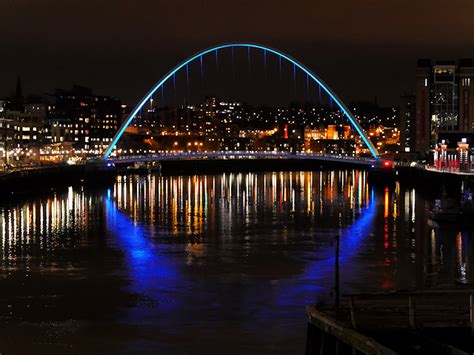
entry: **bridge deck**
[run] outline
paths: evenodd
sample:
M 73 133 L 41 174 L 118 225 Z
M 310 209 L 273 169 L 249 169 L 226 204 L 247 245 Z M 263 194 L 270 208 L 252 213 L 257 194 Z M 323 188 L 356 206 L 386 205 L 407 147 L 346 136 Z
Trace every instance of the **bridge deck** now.
M 195 160 L 218 159 L 281 159 L 304 160 L 313 160 L 333 162 L 344 162 L 358 165 L 371 166 L 375 164 L 377 160 L 373 158 L 365 158 L 334 156 L 319 154 L 298 153 L 296 154 L 281 152 L 247 152 L 234 151 L 230 152 L 209 152 L 175 153 L 144 155 L 140 155 L 117 157 L 108 160 L 116 164 L 126 164 L 142 162 L 164 161 L 175 160 Z

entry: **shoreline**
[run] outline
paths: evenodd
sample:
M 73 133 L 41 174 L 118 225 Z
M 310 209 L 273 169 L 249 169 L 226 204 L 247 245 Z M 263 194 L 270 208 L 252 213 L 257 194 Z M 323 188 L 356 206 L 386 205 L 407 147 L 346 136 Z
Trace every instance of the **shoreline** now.
M 213 159 L 215 160 L 195 160 L 161 161 L 158 170 L 150 170 L 145 167 L 135 167 L 131 164 L 114 167 L 109 167 L 103 162 L 73 165 L 60 165 L 40 167 L 13 171 L 0 176 L 0 196 L 27 195 L 33 192 L 59 189 L 70 186 L 98 187 L 112 185 L 118 175 L 159 173 L 165 176 L 180 175 L 193 175 L 254 172 L 349 170 L 361 170 L 368 171 L 369 181 L 374 184 L 391 184 L 397 181 L 404 184 L 426 190 L 437 190 L 444 186 L 450 190 L 457 191 L 463 182 L 469 186 L 474 185 L 474 179 L 470 176 L 438 172 L 425 169 L 398 166 L 394 169 L 385 170 L 344 162 L 319 161 L 296 159 L 263 159 L 229 160 Z

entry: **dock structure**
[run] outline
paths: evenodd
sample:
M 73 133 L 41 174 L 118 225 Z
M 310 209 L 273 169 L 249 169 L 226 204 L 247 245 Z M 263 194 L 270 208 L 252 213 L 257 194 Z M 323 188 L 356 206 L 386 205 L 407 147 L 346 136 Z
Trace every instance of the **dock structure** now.
M 308 325 L 306 351 L 307 355 L 346 354 L 378 354 L 382 355 L 405 354 L 437 354 L 450 355 L 473 354 L 474 350 L 474 289 L 436 289 L 438 290 L 404 291 L 388 293 L 347 295 L 338 307 L 307 305 Z

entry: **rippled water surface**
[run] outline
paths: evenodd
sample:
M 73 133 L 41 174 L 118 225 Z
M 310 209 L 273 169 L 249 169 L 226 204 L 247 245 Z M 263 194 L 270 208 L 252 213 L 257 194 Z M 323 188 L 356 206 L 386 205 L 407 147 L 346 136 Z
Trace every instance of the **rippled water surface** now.
M 471 264 L 471 232 L 460 230 L 455 226 L 439 228 L 428 225 L 425 212 L 430 201 L 415 190 L 398 185 L 373 187 L 367 181 L 366 173 L 357 171 L 323 171 L 226 174 L 189 176 L 122 176 L 107 190 L 70 189 L 36 196 L 26 201 L 3 201 L 0 210 L 1 265 L 0 328 L 0 352 L 78 352 L 241 353 L 303 353 L 306 328 L 305 304 L 334 301 L 334 236 L 340 235 L 341 293 L 349 293 L 470 283 L 473 279 Z

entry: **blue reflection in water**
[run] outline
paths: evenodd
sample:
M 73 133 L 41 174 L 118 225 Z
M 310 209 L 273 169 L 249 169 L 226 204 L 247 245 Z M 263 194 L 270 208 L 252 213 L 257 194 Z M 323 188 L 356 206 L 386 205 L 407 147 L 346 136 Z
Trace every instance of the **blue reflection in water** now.
M 221 299 L 219 283 L 226 284 L 225 275 L 221 275 L 223 279 L 208 278 L 205 273 L 197 279 L 192 278 L 193 274 L 188 272 L 182 257 L 165 253 L 176 252 L 183 253 L 183 244 L 162 244 L 153 239 L 155 231 L 150 228 L 150 232 L 142 225 L 134 223 L 129 217 L 118 210 L 111 198 L 109 193 L 105 200 L 108 230 L 113 234 L 119 247 L 124 253 L 131 283 L 129 287 L 131 292 L 149 297 L 157 309 L 151 311 L 145 307 L 134 307 L 129 312 L 129 320 L 143 322 L 155 320 L 166 312 L 174 311 L 175 315 L 168 317 L 178 319 L 185 308 L 189 312 L 196 312 L 202 316 L 202 308 L 207 308 L 211 310 L 217 299 L 224 305 L 229 306 L 227 298 Z M 262 283 L 263 280 L 255 280 L 244 277 L 245 283 L 236 285 L 239 297 L 230 299 L 240 305 L 236 309 L 232 307 L 221 308 L 218 317 L 248 317 L 246 309 L 256 309 L 251 317 L 253 320 L 295 318 L 300 319 L 301 314 L 294 309 L 300 309 L 304 313 L 305 304 L 314 303 L 317 297 L 328 294 L 334 280 L 334 248 L 329 245 L 330 238 L 326 238 L 319 250 L 305 252 L 299 261 L 304 263 L 303 273 L 289 278 L 279 278 Z M 353 224 L 342 230 L 331 232 L 332 238 L 336 233 L 340 233 L 340 257 L 341 285 L 354 280 L 359 271 L 352 260 L 361 250 L 367 237 L 371 234 L 377 209 L 373 190 L 367 208 L 361 210 L 361 216 L 355 220 Z M 318 239 L 325 236 L 319 234 Z
M 291 283 L 288 287 L 282 288 L 277 301 L 278 305 L 282 306 L 294 304 L 296 300 L 302 301 L 306 304 L 310 304 L 315 302 L 317 297 L 327 297 L 329 291 L 334 286 L 333 282 L 334 278 L 335 264 L 335 248 L 329 245 L 330 240 L 328 239 L 328 247 L 324 247 L 319 251 L 315 251 L 312 260 L 307 262 L 304 272 L 298 279 L 297 283 Z M 344 282 L 354 281 L 356 277 L 360 279 L 360 263 L 353 262 L 354 257 L 363 249 L 363 243 L 373 231 L 375 218 L 377 213 L 377 209 L 374 192 L 372 189 L 370 200 L 367 207 L 361 211 L 361 216 L 351 225 L 339 232 L 340 238 L 340 254 L 339 258 L 340 268 L 340 278 L 341 290 L 344 290 Z
M 152 298 L 141 301 L 146 302 L 150 301 L 161 311 L 170 311 L 177 306 L 177 300 L 172 296 L 176 284 L 184 285 L 185 280 L 176 280 L 180 277 L 171 258 L 166 255 L 153 240 L 142 225 L 136 224 L 132 221 L 124 214 L 120 212 L 111 199 L 109 192 L 105 198 L 105 206 L 107 218 L 107 227 L 110 233 L 112 234 L 120 249 L 124 254 L 129 274 L 128 278 L 130 282 L 129 291 L 135 294 Z M 140 311 L 140 307 L 134 307 L 130 312 L 129 317 L 135 320 L 144 321 L 146 316 L 146 310 Z

